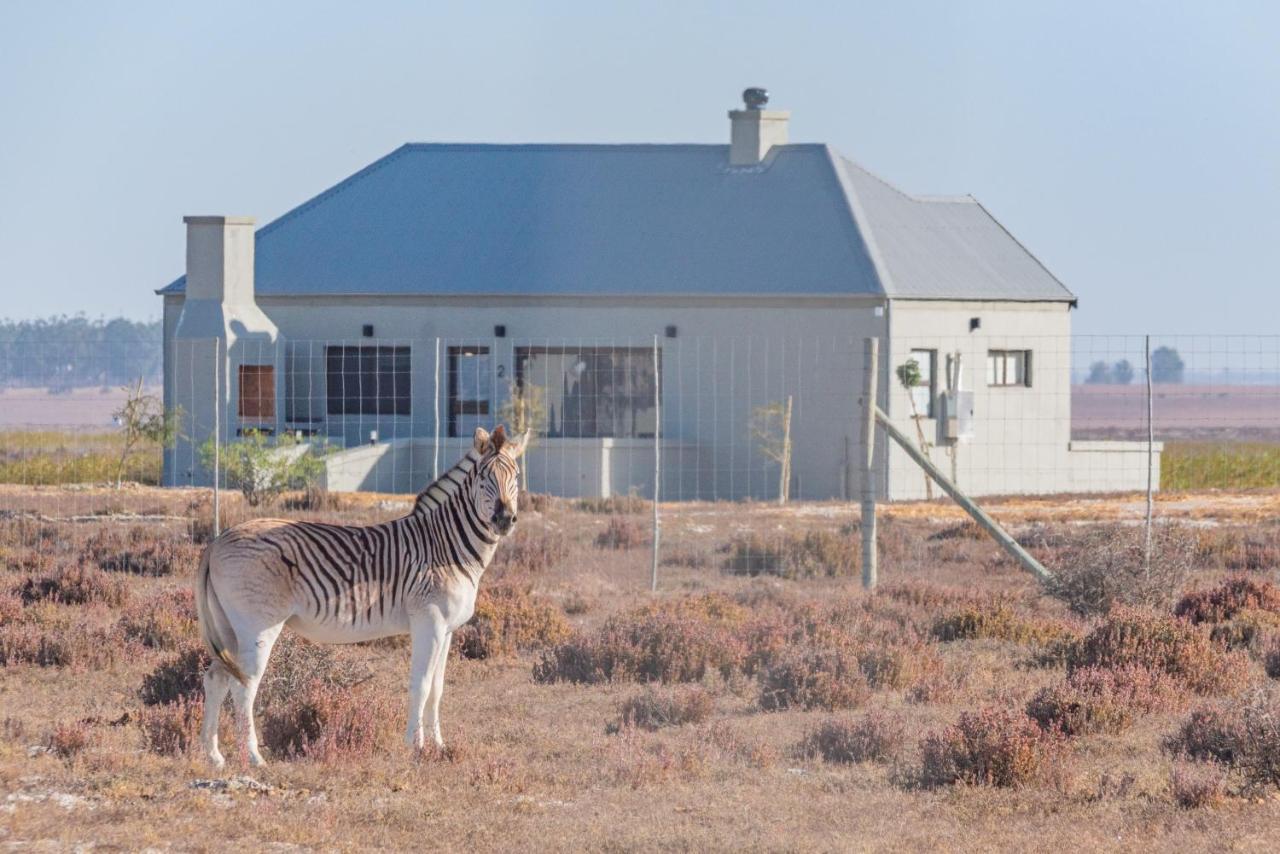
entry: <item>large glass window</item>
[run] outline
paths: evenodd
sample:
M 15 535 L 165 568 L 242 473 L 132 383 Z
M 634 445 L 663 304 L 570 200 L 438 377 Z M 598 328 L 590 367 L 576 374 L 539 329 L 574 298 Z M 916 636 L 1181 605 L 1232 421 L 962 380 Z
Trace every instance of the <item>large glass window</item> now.
M 409 415 L 411 398 L 410 351 L 409 346 L 326 346 L 327 408 L 328 415 Z
M 448 350 L 448 435 L 454 437 L 471 435 L 477 426 L 492 427 L 487 423 L 492 395 L 492 365 L 489 347 L 480 346 L 450 346 Z
M 543 388 L 546 413 L 547 436 L 567 438 L 652 438 L 656 431 L 654 356 L 652 348 L 586 347 L 522 347 L 516 349 L 516 378 L 519 385 L 530 384 Z

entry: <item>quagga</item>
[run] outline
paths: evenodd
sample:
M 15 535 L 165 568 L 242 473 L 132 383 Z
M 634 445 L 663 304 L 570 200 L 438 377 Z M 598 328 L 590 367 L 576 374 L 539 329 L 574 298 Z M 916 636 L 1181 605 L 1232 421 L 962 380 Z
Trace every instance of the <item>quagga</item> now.
M 272 519 L 251 520 L 222 533 L 203 552 L 194 584 L 202 638 L 214 661 L 204 675 L 205 701 L 201 738 L 209 760 L 217 766 L 224 764 L 217 738 L 220 707 L 231 688 L 251 763 L 262 764 L 253 717 L 254 699 L 274 644 L 286 626 L 312 642 L 349 643 L 408 633 L 412 639 L 409 715 L 406 740 L 414 748 L 424 745 L 423 712 L 436 744 L 442 746 L 439 712 L 446 660 L 454 631 L 472 617 L 480 578 L 491 561 L 500 538 L 512 530 L 517 521 L 518 463 L 529 434 L 508 440 L 501 425 L 492 434 L 477 428 L 472 450 L 420 494 L 409 515 L 374 526 L 345 526 Z

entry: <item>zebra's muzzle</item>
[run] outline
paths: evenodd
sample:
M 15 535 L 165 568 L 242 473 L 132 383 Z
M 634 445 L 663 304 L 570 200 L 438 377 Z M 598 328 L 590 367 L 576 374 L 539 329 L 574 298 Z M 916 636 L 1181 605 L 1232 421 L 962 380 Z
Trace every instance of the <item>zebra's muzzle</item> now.
M 508 534 L 514 527 L 517 520 L 516 515 L 512 513 L 504 506 L 499 506 L 493 516 L 491 521 L 492 525 L 497 532 L 502 535 Z

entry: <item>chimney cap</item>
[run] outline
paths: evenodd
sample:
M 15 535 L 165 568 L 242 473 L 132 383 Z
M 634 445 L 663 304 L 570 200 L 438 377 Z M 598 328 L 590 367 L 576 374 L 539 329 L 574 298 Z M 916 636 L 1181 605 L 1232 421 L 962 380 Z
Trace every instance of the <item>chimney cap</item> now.
M 767 89 L 762 87 L 749 87 L 742 92 L 742 98 L 747 110 L 760 110 L 767 106 L 769 99 L 769 94 Z
M 184 223 L 191 225 L 255 225 L 255 218 L 251 216 L 200 215 L 189 215 L 183 217 Z

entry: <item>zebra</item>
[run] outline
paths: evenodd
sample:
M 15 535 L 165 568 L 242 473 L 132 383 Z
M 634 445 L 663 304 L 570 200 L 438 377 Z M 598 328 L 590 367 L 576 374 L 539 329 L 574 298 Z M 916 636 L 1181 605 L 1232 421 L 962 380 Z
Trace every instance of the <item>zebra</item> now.
M 222 703 L 230 690 L 251 764 L 263 765 L 253 718 L 255 696 L 274 644 L 285 626 L 312 642 L 344 644 L 409 633 L 412 643 L 407 742 L 415 750 L 425 745 L 423 711 L 435 745 L 443 747 L 439 713 L 447 656 L 454 632 L 473 616 L 478 585 L 502 537 L 512 532 L 517 520 L 518 466 L 530 433 L 508 440 L 501 425 L 492 433 L 476 428 L 472 450 L 419 494 L 409 514 L 379 525 L 347 526 L 275 519 L 252 520 L 235 526 L 216 538 L 203 552 L 194 583 L 201 637 L 213 661 L 203 675 L 205 700 L 200 742 L 208 759 L 217 768 L 225 763 L 218 746 L 218 724 Z

